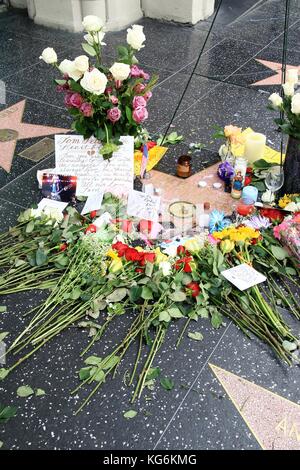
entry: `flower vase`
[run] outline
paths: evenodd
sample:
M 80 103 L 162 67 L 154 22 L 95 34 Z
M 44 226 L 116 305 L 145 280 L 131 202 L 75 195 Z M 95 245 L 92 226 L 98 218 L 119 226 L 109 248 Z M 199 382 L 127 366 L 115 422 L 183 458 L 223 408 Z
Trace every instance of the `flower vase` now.
M 283 167 L 284 171 L 284 183 L 282 188 L 279 195 L 289 194 L 300 193 L 300 139 L 297 139 L 291 136 L 289 136 L 285 159 Z

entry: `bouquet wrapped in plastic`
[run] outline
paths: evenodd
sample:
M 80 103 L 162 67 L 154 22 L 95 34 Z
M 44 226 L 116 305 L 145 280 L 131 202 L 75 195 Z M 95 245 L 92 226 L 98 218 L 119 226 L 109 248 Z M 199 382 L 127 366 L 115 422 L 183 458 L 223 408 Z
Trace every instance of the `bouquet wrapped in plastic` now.
M 285 219 L 282 223 L 274 227 L 274 236 L 282 242 L 289 251 L 292 254 L 300 261 L 300 212 L 292 218 Z

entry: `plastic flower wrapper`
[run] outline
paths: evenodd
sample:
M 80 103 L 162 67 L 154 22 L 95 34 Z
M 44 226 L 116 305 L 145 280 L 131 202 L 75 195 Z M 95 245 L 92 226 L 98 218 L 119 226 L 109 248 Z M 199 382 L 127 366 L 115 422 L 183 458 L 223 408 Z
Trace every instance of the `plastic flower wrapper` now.
M 296 216 L 290 219 L 286 219 L 280 224 L 275 227 L 273 231 L 275 238 L 279 239 L 285 246 L 289 252 L 293 255 L 300 261 L 300 215 L 296 215 Z
M 245 221 L 244 220 L 244 225 L 253 228 L 257 230 L 266 229 L 272 225 L 269 219 L 263 216 L 259 215 L 257 216 L 253 216 L 249 219 Z
M 213 210 L 210 215 L 209 224 L 209 233 L 211 233 L 221 231 L 225 228 L 230 224 L 230 220 L 225 219 L 225 213 L 217 210 Z
M 234 170 L 232 166 L 228 161 L 224 161 L 219 165 L 217 173 L 221 180 L 224 181 L 228 180 L 232 178 L 234 174 Z

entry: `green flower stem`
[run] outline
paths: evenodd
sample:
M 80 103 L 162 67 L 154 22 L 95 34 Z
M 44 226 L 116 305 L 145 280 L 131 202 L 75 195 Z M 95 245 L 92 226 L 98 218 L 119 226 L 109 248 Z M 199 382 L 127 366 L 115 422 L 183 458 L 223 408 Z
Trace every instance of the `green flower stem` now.
M 140 334 L 138 350 L 137 355 L 133 369 L 129 382 L 129 386 L 132 384 L 135 376 L 140 359 L 142 350 L 144 333 L 143 334 L 143 329 Z M 139 317 L 139 322 L 143 322 L 144 318 L 145 311 L 146 307 L 147 309 L 148 301 L 145 301 L 142 306 Z
M 179 336 L 178 337 L 176 344 L 176 348 L 178 348 L 182 340 L 186 330 L 188 327 L 191 321 L 191 318 L 188 318 L 186 321 L 184 326 Z

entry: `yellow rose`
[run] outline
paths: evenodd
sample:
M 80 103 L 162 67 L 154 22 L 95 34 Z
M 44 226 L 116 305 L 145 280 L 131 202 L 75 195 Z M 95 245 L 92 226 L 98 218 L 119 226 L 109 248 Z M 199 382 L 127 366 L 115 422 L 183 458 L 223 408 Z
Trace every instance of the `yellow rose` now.
M 115 273 L 119 271 L 123 268 L 122 260 L 119 258 L 117 259 L 113 259 L 109 267 L 109 271 L 112 273 Z
M 222 242 L 220 244 L 221 251 L 224 253 L 229 253 L 234 249 L 235 245 L 233 241 L 226 239 L 227 240 L 222 240 Z
M 201 247 L 199 243 L 196 239 L 189 239 L 191 240 L 187 240 L 184 244 L 184 247 L 189 251 L 192 253 L 194 253 L 200 251 Z
M 161 248 L 157 248 L 154 250 L 156 255 L 155 260 L 155 264 L 160 264 L 160 263 L 168 260 L 168 256 L 162 253 L 160 249 Z

